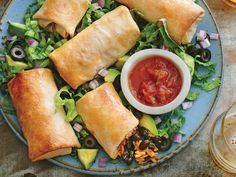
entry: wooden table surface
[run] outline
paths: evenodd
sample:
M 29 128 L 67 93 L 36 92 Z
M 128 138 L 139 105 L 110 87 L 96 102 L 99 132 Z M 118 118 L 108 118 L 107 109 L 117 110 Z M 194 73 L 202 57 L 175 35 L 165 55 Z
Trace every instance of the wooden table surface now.
M 236 22 L 236 9 L 231 8 L 226 5 L 220 0 L 206 0 L 211 9 L 220 29 L 224 47 L 225 65 L 225 73 L 224 83 L 220 99 L 212 116 L 207 124 L 201 132 L 191 144 L 177 155 L 171 159 L 157 167 L 143 172 L 130 175 L 132 177 L 139 177 L 143 176 L 148 177 L 152 177 L 156 176 L 161 177 L 227 177 L 232 177 L 236 175 L 226 173 L 219 169 L 212 161 L 208 153 L 208 141 L 210 128 L 218 115 L 229 107 L 232 103 L 236 101 Z M 32 163 L 28 160 L 27 153 L 27 148 L 20 141 L 5 123 L 0 121 L 0 135 L 1 139 L 0 144 L 0 177 L 20 177 L 27 173 L 32 173 L 40 177 L 87 177 L 90 175 L 84 175 L 65 169 L 56 166 L 46 161 Z M 3 7 L 3 4 L 8 0 L 0 0 L 0 7 Z

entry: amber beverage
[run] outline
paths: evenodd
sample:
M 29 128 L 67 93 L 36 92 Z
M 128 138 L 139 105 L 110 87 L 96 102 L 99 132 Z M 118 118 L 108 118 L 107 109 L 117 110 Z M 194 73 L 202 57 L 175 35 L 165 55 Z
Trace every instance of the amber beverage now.
M 236 174 L 236 122 L 236 104 L 233 105 L 233 106 L 220 116 L 219 116 L 213 126 L 210 134 L 209 151 L 211 156 L 213 160 L 219 167 L 228 172 Z

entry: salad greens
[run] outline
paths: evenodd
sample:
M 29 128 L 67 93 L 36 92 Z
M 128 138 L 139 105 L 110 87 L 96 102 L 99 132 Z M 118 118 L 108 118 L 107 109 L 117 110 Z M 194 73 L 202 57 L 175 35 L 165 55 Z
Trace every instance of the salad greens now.
M 8 32 L 13 36 L 3 38 L 3 48 L 0 48 L 0 61 L 0 85 L 2 90 L 6 90 L 6 83 L 18 73 L 26 69 L 31 69 L 37 67 L 50 67 L 54 72 L 55 78 L 60 89 L 56 95 L 55 101 L 57 108 L 60 106 L 64 106 L 66 113 L 66 121 L 70 122 L 73 126 L 76 123 L 83 125 L 83 121 L 79 116 L 76 110 L 75 102 L 82 97 L 88 92 L 92 90 L 89 86 L 89 82 L 84 84 L 75 90 L 72 90 L 59 76 L 53 65 L 48 58 L 48 54 L 68 41 L 62 38 L 57 32 L 48 32 L 38 26 L 38 22 L 32 19 L 33 14 L 40 8 L 44 1 L 45 0 L 38 0 L 29 6 L 24 17 L 24 24 L 13 22 L 9 22 Z M 141 31 L 141 35 L 133 48 L 124 56 L 118 59 L 117 63 L 108 69 L 108 75 L 104 77 L 96 76 L 95 78 L 100 85 L 105 82 L 112 82 L 118 93 L 124 106 L 126 107 L 135 114 L 141 114 L 131 106 L 125 98 L 120 86 L 119 75 L 122 68 L 129 56 L 141 50 L 151 48 L 160 48 L 164 47 L 177 55 L 185 62 L 189 69 L 192 79 L 192 85 L 196 86 L 205 91 L 210 91 L 216 88 L 220 85 L 220 78 L 212 78 L 216 71 L 216 64 L 211 62 L 202 62 L 199 56 L 193 57 L 186 52 L 189 46 L 187 45 L 180 45 L 173 41 L 169 35 L 167 29 L 166 19 L 161 19 L 156 23 L 149 23 L 143 19 L 143 15 L 135 9 L 131 9 L 130 11 L 134 19 L 138 25 Z M 183 133 L 180 128 L 185 124 L 184 110 L 180 107 L 168 113 L 160 116 L 161 122 L 156 123 L 158 136 L 172 139 L 175 133 Z M 80 32 L 96 20 L 100 18 L 106 13 L 114 9 L 120 4 L 113 0 L 105 0 L 104 7 L 96 6 L 97 1 L 92 0 L 87 11 L 78 27 L 76 31 Z M 21 46 L 27 56 L 21 61 L 14 61 L 14 58 L 11 54 L 11 49 L 15 46 Z M 85 128 L 75 134 L 81 142 L 86 137 L 90 135 Z M 200 92 L 196 92 L 190 91 L 186 99 L 193 101 L 199 97 Z M 8 97 L 4 102 L 5 107 L 3 109 L 7 112 L 14 112 Z M 120 159 L 111 161 L 116 164 Z M 76 155 L 75 150 L 73 150 L 73 156 Z
M 57 107 L 61 106 L 65 106 L 66 114 L 66 121 L 70 122 L 71 121 L 75 119 L 78 114 L 76 110 L 75 101 L 73 98 L 73 96 L 71 92 L 69 91 L 70 87 L 69 86 L 65 86 L 62 88 L 57 92 L 55 102 Z
M 194 92 L 190 91 L 187 96 L 186 99 L 191 100 L 189 101 L 194 101 L 195 100 L 199 97 L 200 93 L 198 92 Z
M 52 64 L 48 58 L 48 54 L 52 52 L 55 49 L 59 47 L 68 40 L 64 39 L 56 32 L 50 33 L 39 27 L 38 22 L 32 19 L 33 14 L 40 8 L 44 1 L 42 0 L 38 0 L 31 4 L 27 9 L 24 18 L 24 24 L 13 22 L 9 22 L 9 26 L 8 30 L 12 37 L 3 37 L 3 46 L 0 50 L 0 54 L 11 56 L 11 49 L 15 46 L 20 46 L 25 51 L 26 57 L 21 62 L 28 66 L 23 69 L 31 69 L 35 67 L 48 67 Z M 6 84 L 10 79 L 14 77 L 16 73 L 24 70 L 17 65 L 15 65 L 12 67 L 7 63 L 5 58 L 3 56 L 0 62 L 0 85 Z M 32 43 L 37 44 L 32 46 Z
M 110 11 L 111 11 L 117 7 L 118 7 L 118 3 L 113 0 L 105 0 L 105 2 L 104 7 L 95 7 L 94 4 L 97 1 L 92 0 L 86 13 L 82 20 L 81 26 L 79 27 L 79 31 L 81 31 L 87 27 L 93 22 L 97 20 L 103 16 L 106 13 Z

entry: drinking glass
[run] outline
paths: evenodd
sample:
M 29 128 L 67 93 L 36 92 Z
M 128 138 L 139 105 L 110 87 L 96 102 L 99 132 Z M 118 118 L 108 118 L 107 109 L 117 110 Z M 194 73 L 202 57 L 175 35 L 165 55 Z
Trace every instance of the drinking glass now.
M 209 150 L 210 155 L 215 163 L 221 168 L 226 171 L 230 173 L 236 173 L 236 104 L 233 104 L 228 110 L 220 115 L 214 123 L 210 133 Z

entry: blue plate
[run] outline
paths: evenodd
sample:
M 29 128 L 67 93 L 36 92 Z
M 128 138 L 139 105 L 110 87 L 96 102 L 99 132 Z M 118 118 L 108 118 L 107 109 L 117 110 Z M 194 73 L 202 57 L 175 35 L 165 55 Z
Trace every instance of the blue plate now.
M 74 159 L 68 155 L 66 156 L 49 159 L 49 161 L 57 165 L 71 169 L 82 173 L 100 175 L 108 175 L 127 174 L 140 171 L 156 166 L 160 163 L 172 157 L 188 145 L 199 132 L 208 119 L 210 115 L 213 111 L 220 94 L 221 87 L 210 92 L 206 92 L 199 90 L 201 94 L 197 101 L 195 101 L 193 107 L 186 111 L 185 115 L 186 119 L 186 123 L 182 129 L 187 135 L 183 137 L 183 141 L 179 144 L 175 144 L 167 151 L 159 153 L 160 159 L 157 163 L 151 163 L 144 165 L 139 165 L 134 162 L 132 165 L 128 166 L 125 163 L 121 162 L 117 164 L 108 163 L 107 168 L 98 168 L 98 158 L 96 160 L 92 167 L 88 170 L 84 170 L 82 166 L 79 161 Z M 0 35 L 0 38 L 7 34 L 8 21 L 22 22 L 23 16 L 27 7 L 33 0 L 21 1 L 23 0 L 12 0 L 8 2 L 0 15 L 2 16 L 1 23 L 2 21 L 2 31 Z M 222 82 L 223 74 L 223 53 L 222 49 L 221 40 L 217 40 L 211 42 L 210 50 L 212 51 L 212 61 L 217 64 L 216 72 L 214 77 L 220 77 Z M 199 0 L 199 4 L 204 8 L 206 13 L 204 18 L 198 26 L 198 30 L 203 29 L 209 32 L 219 33 L 216 23 L 207 5 L 203 0 Z M 23 143 L 27 144 L 24 138 L 16 116 L 5 113 L 0 109 L 2 115 L 10 127 Z M 99 151 L 98 157 L 104 157 L 108 157 L 103 151 Z M 0 92 L 0 103 L 2 103 L 4 95 Z M 197 88 L 191 88 L 197 90 Z

